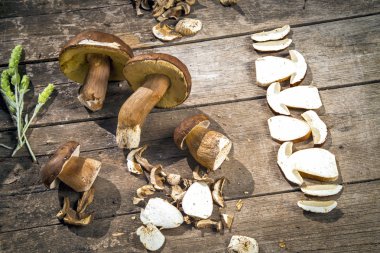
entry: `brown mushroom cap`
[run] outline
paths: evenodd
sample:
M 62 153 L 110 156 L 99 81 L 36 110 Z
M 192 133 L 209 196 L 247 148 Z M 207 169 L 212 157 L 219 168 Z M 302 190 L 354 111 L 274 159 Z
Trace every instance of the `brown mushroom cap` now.
M 70 79 L 76 82 L 83 84 L 83 83 L 88 72 L 89 66 L 86 56 L 88 54 L 100 54 L 109 56 L 111 60 L 110 73 L 109 80 L 119 81 L 124 79 L 122 72 L 125 64 L 133 55 L 132 49 L 119 38 L 113 35 L 96 31 L 85 31 L 80 33 L 70 40 L 68 42 L 61 51 L 59 56 L 59 60 L 61 71 Z
M 203 114 L 197 114 L 199 115 L 192 116 L 185 119 L 177 126 L 174 132 L 174 141 L 179 148 L 183 150 L 187 147 L 183 145 L 185 140 L 187 136 L 192 130 L 195 126 L 201 125 L 207 129 L 210 124 L 210 122 L 207 116 Z
M 170 55 L 158 53 L 152 53 L 154 54 L 139 55 L 129 60 L 123 71 L 125 77 L 133 90 L 137 90 L 140 86 L 144 85 L 147 76 L 154 74 L 162 74 L 167 76 L 170 80 L 170 85 L 162 99 L 156 104 L 157 107 L 166 108 L 174 107 L 184 102 L 189 96 L 191 88 L 191 76 L 186 66 L 178 59 Z
M 48 189 L 50 186 L 56 179 L 60 173 L 62 169 L 65 162 L 72 156 L 78 156 L 79 154 L 79 150 L 80 146 L 78 142 L 74 141 L 69 141 L 64 144 L 57 149 L 57 150 L 50 159 L 41 170 L 40 175 L 41 175 L 41 179 L 44 184 Z

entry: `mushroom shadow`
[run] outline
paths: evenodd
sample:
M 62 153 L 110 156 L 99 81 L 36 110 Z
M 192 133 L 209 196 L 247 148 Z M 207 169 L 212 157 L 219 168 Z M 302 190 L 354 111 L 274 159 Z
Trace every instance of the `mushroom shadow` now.
M 103 178 L 98 176 L 93 185 L 95 189 L 94 200 L 92 204 L 86 209 L 86 213 L 94 213 L 94 219 L 90 225 L 82 227 L 68 225 L 68 230 L 80 237 L 93 238 L 98 238 L 102 237 L 106 235 L 110 227 L 111 223 L 120 207 L 121 203 L 121 196 L 119 191 L 114 184 L 107 180 Z M 73 191 L 71 188 L 62 183 L 61 182 L 58 192 L 58 196 L 61 206 L 63 205 L 63 200 L 64 196 L 69 196 L 71 206 L 74 210 L 76 208 L 76 204 L 81 194 Z
M 304 217 L 311 220 L 322 223 L 333 223 L 337 221 L 344 216 L 344 214 L 342 210 L 338 208 L 336 208 L 330 212 L 326 214 L 327 213 L 315 213 L 304 211 L 303 212 Z

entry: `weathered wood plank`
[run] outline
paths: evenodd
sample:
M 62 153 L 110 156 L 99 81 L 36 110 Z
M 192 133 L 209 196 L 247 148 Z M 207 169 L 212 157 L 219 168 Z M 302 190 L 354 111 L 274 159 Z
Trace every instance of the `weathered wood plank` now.
M 63 43 L 83 29 L 94 29 L 117 34 L 134 48 L 148 47 L 160 45 L 165 45 L 153 37 L 151 29 L 156 22 L 149 14 L 137 19 L 131 3 L 121 6 L 113 6 L 95 9 L 87 9 L 64 13 L 2 19 L 0 29 L 6 37 L 2 39 L 0 54 L 0 63 L 5 63 L 8 58 L 9 51 L 16 44 L 23 44 L 28 53 L 26 60 L 32 60 L 49 59 L 57 57 L 59 50 Z M 237 8 L 225 8 L 217 1 L 209 1 L 201 0 L 199 5 L 194 8 L 195 10 L 191 16 L 200 19 L 203 23 L 203 28 L 201 32 L 193 37 L 182 39 L 180 43 L 241 34 L 279 26 L 285 24 L 296 25 L 350 17 L 360 15 L 376 14 L 380 9 L 380 1 L 346 1 L 342 0 L 336 1 L 309 1 L 297 0 L 285 1 L 280 4 L 276 0 L 246 1 L 241 1 Z M 43 29 L 40 28 L 43 23 Z
M 236 211 L 234 205 L 236 201 L 228 201 L 227 212 L 235 214 L 235 220 L 232 231 L 221 235 L 207 230 L 202 232 L 184 225 L 179 228 L 170 230 L 162 230 L 167 239 L 162 252 L 224 252 L 232 235 L 244 235 L 253 237 L 259 242 L 260 252 L 377 252 L 380 248 L 380 220 L 379 203 L 380 185 L 378 180 L 374 182 L 351 185 L 346 185 L 343 192 L 338 201 L 338 208 L 330 213 L 322 215 L 303 212 L 296 204 L 297 200 L 305 198 L 302 193 L 296 192 L 245 199 L 243 208 L 240 212 Z M 95 220 L 92 225 L 84 228 L 71 228 L 61 225 L 54 225 L 0 234 L 2 252 L 24 252 L 28 251 L 39 252 L 43 251 L 58 252 L 145 252 L 135 233 L 136 228 L 141 224 L 137 214 Z M 280 247 L 281 241 L 285 247 Z M 136 217 L 133 221 L 132 217 Z
M 146 157 L 155 164 L 162 163 L 167 171 L 181 174 L 190 178 L 190 167 L 194 167 L 194 162 L 187 159 L 186 153 L 178 150 L 170 137 L 175 125 L 183 118 L 189 115 L 201 112 L 208 114 L 213 120 L 212 127 L 225 133 L 231 138 L 234 144 L 233 150 L 229 156 L 231 160 L 225 162 L 220 170 L 212 174 L 213 177 L 226 176 L 230 182 L 225 189 L 225 196 L 230 199 L 290 190 L 295 188 L 286 181 L 276 164 L 276 156 L 279 144 L 271 140 L 268 133 L 266 120 L 273 115 L 268 108 L 265 99 L 172 112 L 170 116 L 165 113 L 156 113 L 152 115 L 152 126 L 158 126 L 149 130 L 150 135 L 158 137 L 145 142 L 151 146 L 147 151 Z M 325 107 L 325 113 L 321 116 L 329 128 L 329 139 L 323 147 L 334 153 L 338 162 L 341 175 L 340 181 L 348 183 L 380 178 L 380 171 L 376 168 L 380 161 L 377 152 L 379 148 L 379 102 L 378 84 L 368 85 L 337 89 L 322 92 L 322 97 Z M 57 191 L 44 192 L 38 178 L 39 166 L 20 160 L 20 165 L 17 159 L 5 159 L 0 174 L 2 206 L 0 210 L 2 219 L 1 231 L 5 231 L 57 223 L 54 216 L 59 208 Z M 137 188 L 145 183 L 143 179 L 132 176 L 126 171 L 125 154 L 117 148 L 83 152 L 83 156 L 98 159 L 103 162 L 103 168 L 100 173 L 100 186 L 103 182 L 108 183 L 111 192 L 119 191 L 120 197 L 118 202 L 119 208 L 115 213 L 122 214 L 137 210 L 131 204 L 131 198 Z M 88 132 L 93 136 L 82 139 L 82 149 L 87 151 L 93 142 L 102 143 L 107 141 L 101 134 L 97 134 L 99 127 L 92 124 L 77 137 L 78 138 Z M 67 129 L 59 130 L 63 136 L 78 131 L 66 124 Z M 34 213 L 40 214 L 33 219 L 25 218 Z M 48 159 L 44 157 L 40 161 L 42 165 Z M 46 145 L 52 148 L 58 144 Z M 91 146 L 100 149 L 105 147 Z M 27 194 L 32 191 L 39 193 Z M 303 144 L 297 147 L 308 146 Z M 352 106 L 354 99 L 356 104 Z
M 367 82 L 379 79 L 380 53 L 378 49 L 380 45 L 379 36 L 380 29 L 378 25 L 380 21 L 380 15 L 297 28 L 293 28 L 293 37 L 295 48 L 304 55 L 310 66 L 307 78 L 304 82 L 309 84 L 312 79 L 317 88 L 325 88 L 347 84 Z M 254 60 L 261 56 L 252 49 L 249 36 L 238 37 L 163 48 L 152 50 L 172 54 L 178 57 L 186 63 L 193 77 L 193 87 L 191 96 L 181 107 L 197 106 L 210 103 L 217 103 L 239 99 L 246 99 L 265 95 L 265 90 L 255 85 L 255 77 Z M 48 82 L 66 83 L 62 85 L 57 85 L 58 94 L 43 115 L 37 119 L 36 124 L 58 123 L 96 119 L 104 117 L 116 117 L 121 104 L 129 97 L 130 93 L 126 82 L 110 84 L 107 98 L 104 109 L 95 113 L 90 113 L 76 100 L 78 85 L 74 83 L 67 83 L 67 79 L 62 75 L 56 62 L 30 64 L 26 66 L 27 73 L 31 73 L 33 82 L 38 93 Z M 0 110 L 0 130 L 8 129 L 13 126 L 6 112 Z M 284 51 L 281 55 L 287 55 Z

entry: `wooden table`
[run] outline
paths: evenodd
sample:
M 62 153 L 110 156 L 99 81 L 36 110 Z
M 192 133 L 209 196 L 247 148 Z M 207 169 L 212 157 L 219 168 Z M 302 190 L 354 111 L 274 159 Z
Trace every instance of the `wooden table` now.
M 84 29 L 95 29 L 116 34 L 132 46 L 136 54 L 158 52 L 173 54 L 187 65 L 192 75 L 193 87 L 190 97 L 184 104 L 172 110 L 155 109 L 148 117 L 143 129 L 142 143 L 150 145 L 145 156 L 153 163 L 161 163 L 167 172 L 176 172 L 191 178 L 190 167 L 194 165 L 186 152 L 177 149 L 172 139 L 173 129 L 187 116 L 205 112 L 212 120 L 212 127 L 226 134 L 234 142 L 230 158 L 212 177 L 226 176 L 230 182 L 225 189 L 227 212 L 236 214 L 232 231 L 219 234 L 209 230 L 199 231 L 188 225 L 163 231 L 167 241 L 161 252 L 224 252 L 232 235 L 244 235 L 254 237 L 260 245 L 260 252 L 380 252 L 380 154 L 380 91 L 380 1 L 348 0 L 331 1 L 271 0 L 240 1 L 238 6 L 231 8 L 222 7 L 217 0 L 211 1 L 200 0 L 191 15 L 203 21 L 203 30 L 195 36 L 169 43 L 163 43 L 152 37 L 151 28 L 155 22 L 149 13 L 138 19 L 130 2 L 125 0 L 41 1 L 4 0 L 0 5 L 0 26 L 1 36 L 0 65 L 5 66 L 11 50 L 16 44 L 23 44 L 26 53 L 22 66 L 31 77 L 35 93 L 40 91 L 48 82 L 55 82 L 57 90 L 52 100 L 32 126 L 29 136 L 30 143 L 38 157 L 39 164 L 32 164 L 26 151 L 20 151 L 14 159 L 6 149 L 0 149 L 0 252 L 144 252 L 135 231 L 140 226 L 139 209 L 131 203 L 135 190 L 146 183 L 143 178 L 130 175 L 126 169 L 126 152 L 116 147 L 115 137 L 118 109 L 131 93 L 126 82 L 110 83 L 104 110 L 91 114 L 76 100 L 78 85 L 65 78 L 59 69 L 57 58 L 60 49 L 66 41 Z M 298 188 L 288 183 L 275 163 L 279 144 L 271 140 L 266 120 L 273 115 L 266 102 L 264 89 L 256 86 L 254 59 L 267 54 L 259 54 L 252 49 L 250 33 L 291 24 L 292 47 L 304 55 L 309 67 L 304 85 L 312 83 L 319 88 L 324 107 L 318 112 L 329 127 L 328 139 L 323 147 L 336 155 L 341 175 L 338 182 L 344 185 L 343 193 L 336 197 L 339 206 L 329 214 L 304 213 L 297 205 L 297 201 L 306 198 Z M 64 189 L 46 190 L 39 180 L 39 169 L 58 146 L 68 140 L 78 140 L 81 144 L 81 155 L 101 160 L 103 165 L 95 185 L 96 191 L 95 201 L 91 209 L 96 211 L 96 218 L 89 227 L 73 228 L 61 224 L 55 217 L 60 208 L 60 197 Z M 7 113 L 0 110 L 0 143 L 15 145 L 14 127 Z M 242 198 L 244 206 L 240 212 L 236 211 L 235 203 Z M 288 57 L 287 50 L 273 54 Z M 302 143 L 299 148 L 311 145 Z

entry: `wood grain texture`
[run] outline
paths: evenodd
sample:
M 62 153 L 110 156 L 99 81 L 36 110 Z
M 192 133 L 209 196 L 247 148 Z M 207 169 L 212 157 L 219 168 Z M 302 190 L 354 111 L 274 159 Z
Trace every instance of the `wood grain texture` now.
M 83 9 L 79 8 L 75 11 L 59 13 L 51 9 L 52 14 L 7 18 L 2 19 L 0 26 L 3 36 L 1 40 L 0 57 L 0 63 L 6 63 L 10 50 L 17 44 L 22 44 L 28 53 L 25 60 L 34 60 L 51 59 L 57 57 L 60 49 L 65 42 L 85 28 L 109 32 L 119 36 L 126 42 L 134 48 L 161 46 L 165 44 L 152 37 L 151 29 L 156 22 L 149 13 L 138 19 L 131 4 L 124 5 L 96 8 L 88 7 Z M 306 2 L 302 0 L 295 0 L 285 1 L 280 4 L 276 0 L 242 1 L 235 8 L 225 8 L 217 1 L 211 1 L 201 0 L 199 5 L 195 6 L 190 17 L 195 17 L 203 21 L 203 29 L 196 36 L 183 39 L 179 43 L 203 40 L 259 31 L 264 29 L 278 27 L 285 24 L 297 25 L 371 14 L 379 12 L 380 8 L 380 2 L 367 0 L 355 1 L 331 1 L 327 0 Z M 63 5 L 62 9 L 68 5 Z M 43 29 L 40 28 L 43 23 Z M 98 1 L 93 3 L 96 5 Z
M 292 38 L 294 42 L 291 47 L 302 53 L 309 65 L 309 69 L 304 84 L 308 84 L 312 81 L 315 86 L 325 89 L 331 87 L 356 83 L 364 83 L 379 79 L 380 53 L 378 49 L 380 45 L 379 32 L 380 15 L 296 28 L 292 29 Z M 265 89 L 256 85 L 254 62 L 256 58 L 268 54 L 259 54 L 253 50 L 249 36 L 237 37 L 157 49 L 147 51 L 161 52 L 175 55 L 187 65 L 193 78 L 193 86 L 191 95 L 180 108 L 190 107 L 213 103 L 230 102 L 236 100 L 249 99 L 265 95 Z M 30 64 L 26 65 L 26 70 L 31 76 L 36 94 L 49 82 L 57 83 L 57 92 L 48 106 L 34 124 L 40 125 L 97 119 L 107 117 L 116 117 L 121 106 L 131 93 L 126 82 L 110 84 L 108 90 L 104 107 L 100 112 L 92 113 L 83 107 L 77 99 L 78 84 L 68 82 L 60 71 L 57 62 L 48 63 Z M 7 113 L 0 110 L 0 130 L 9 129 L 13 126 Z M 287 56 L 287 50 L 274 55 Z
M 242 210 L 237 212 L 234 205 L 236 201 L 227 201 L 227 212 L 236 214 L 232 232 L 226 232 L 222 235 L 206 230 L 202 231 L 196 230 L 187 225 L 183 225 L 179 228 L 162 231 L 166 238 L 166 242 L 161 252 L 224 252 L 232 235 L 238 234 L 253 237 L 259 242 L 260 252 L 377 252 L 380 248 L 380 217 L 379 206 L 380 182 L 374 182 L 351 185 L 346 185 L 343 192 L 338 201 L 338 207 L 329 214 L 315 214 L 304 212 L 296 206 L 297 201 L 306 197 L 300 192 L 293 192 L 245 199 Z M 0 250 L 4 252 L 39 252 L 49 250 L 53 252 L 145 252 L 135 232 L 141 224 L 137 213 L 95 220 L 90 226 L 82 228 L 74 228 L 61 225 L 54 225 L 0 234 L 1 245 Z M 280 243 L 284 243 L 285 248 L 280 248 Z
M 287 182 L 276 164 L 276 157 L 279 144 L 270 139 L 266 120 L 273 115 L 266 103 L 264 99 L 170 112 L 150 114 L 146 126 L 151 126 L 143 134 L 146 143 L 150 145 L 145 156 L 154 164 L 161 163 L 167 172 L 177 173 L 190 178 L 191 169 L 196 165 L 186 152 L 178 150 L 171 137 L 172 132 L 177 124 L 185 117 L 201 112 L 207 114 L 212 120 L 211 128 L 226 134 L 233 141 L 233 150 L 229 156 L 230 160 L 223 163 L 222 168 L 211 175 L 215 178 L 225 176 L 231 182 L 225 188 L 224 193 L 227 199 L 261 195 L 291 190 L 295 188 Z M 329 129 L 328 141 L 322 147 L 335 153 L 341 176 L 337 182 L 350 183 L 380 178 L 380 171 L 376 168 L 380 161 L 377 152 L 380 143 L 379 128 L 380 123 L 379 110 L 380 104 L 372 101 L 379 101 L 378 84 L 367 85 L 336 89 L 321 92 L 325 112 L 319 112 Z M 50 139 L 51 133 L 59 133 L 53 137 L 58 142 L 36 146 L 34 151 L 44 153 L 55 149 L 60 141 L 65 141 L 64 136 L 82 130 L 74 139 L 81 140 L 82 156 L 101 160 L 103 165 L 95 185 L 108 190 L 96 194 L 105 201 L 111 196 L 117 196 L 117 204 L 107 203 L 110 207 L 119 206 L 113 214 L 125 214 L 138 210 L 130 203 L 136 189 L 146 183 L 143 178 L 130 175 L 127 171 L 125 158 L 126 154 L 110 141 L 113 135 L 102 136 L 106 131 L 94 122 L 82 123 L 36 129 L 35 138 Z M 3 159 L 0 174 L 1 187 L 0 192 L 2 201 L 0 205 L 1 223 L 0 231 L 4 231 L 56 224 L 55 214 L 59 209 L 58 191 L 45 191 L 38 178 L 39 166 L 26 162 L 24 157 L 16 159 Z M 111 214 L 106 210 L 99 211 L 99 217 L 107 217 Z M 310 143 L 300 143 L 297 148 L 310 147 Z M 45 156 L 39 160 L 43 165 L 47 160 Z M 34 219 L 30 219 L 30 215 L 35 215 Z M 353 99 L 357 103 L 352 106 Z M 32 146 L 36 142 L 31 139 Z M 82 137 L 87 133 L 87 137 Z

